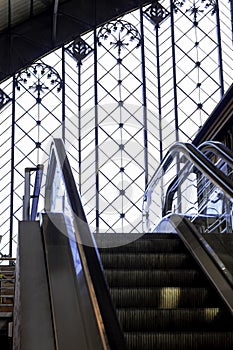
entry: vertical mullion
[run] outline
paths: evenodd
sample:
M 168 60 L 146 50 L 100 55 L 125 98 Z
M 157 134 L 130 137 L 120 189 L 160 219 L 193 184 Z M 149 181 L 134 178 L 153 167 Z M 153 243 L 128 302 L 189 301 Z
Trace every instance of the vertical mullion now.
M 223 96 L 224 92 L 224 85 L 223 72 L 222 55 L 221 35 L 220 23 L 219 8 L 218 0 L 216 0 L 216 18 L 217 24 L 216 22 L 217 29 L 218 47 L 219 65 L 219 71 L 220 85 L 221 97 Z
M 30 0 L 30 18 L 33 16 L 34 12 L 34 0 Z
M 12 19 L 11 6 L 11 0 L 8 0 L 8 29 L 11 30 L 11 23 Z
M 179 141 L 179 131 L 178 112 L 178 108 L 177 89 L 176 68 L 175 46 L 175 42 L 174 23 L 174 17 L 173 0 L 170 0 L 170 6 L 171 26 L 171 31 L 172 51 L 172 58 L 173 80 L 174 100 L 174 105 L 175 125 L 175 129 L 176 141 Z
M 159 40 L 159 25 L 157 25 L 155 26 L 156 36 L 156 51 L 157 67 L 158 85 L 158 102 L 159 120 L 159 135 L 160 141 L 159 139 L 160 147 L 160 162 L 163 158 L 163 151 L 162 132 L 162 112 L 161 93 L 161 86 L 160 67 L 160 59 Z
M 231 23 L 232 33 L 232 44 L 233 42 L 233 0 L 229 0 L 230 4 L 231 19 Z
M 10 222 L 9 243 L 9 256 L 12 257 L 13 239 L 13 233 L 14 225 L 13 221 L 14 215 L 14 170 L 15 172 L 14 163 L 14 155 L 15 155 L 14 151 L 15 141 L 15 97 L 15 76 L 14 74 L 12 83 L 13 87 L 12 102 L 12 123 L 11 127 L 12 127 L 11 148 L 11 178 L 10 207 Z
M 95 166 L 96 186 L 96 233 L 100 232 L 99 231 L 99 153 L 98 148 L 99 144 L 98 135 L 98 121 L 99 123 L 98 116 L 98 86 L 97 65 L 97 32 L 96 27 L 95 25 L 94 32 L 94 94 L 95 114 Z
M 143 115 L 144 135 L 144 154 L 145 160 L 144 158 L 145 172 L 145 189 L 148 183 L 148 137 L 147 116 L 147 106 L 146 85 L 146 80 L 145 59 L 145 54 L 144 35 L 144 31 L 143 14 L 142 5 L 140 8 L 140 20 L 141 40 L 141 55 L 142 75 L 142 89 L 143 97 L 142 95 L 143 111 Z
M 65 125 L 66 121 L 65 114 L 66 107 L 65 104 L 66 100 L 65 89 L 65 48 L 63 44 L 62 49 L 62 138 L 65 143 Z
M 172 52 L 172 61 L 173 77 L 173 81 L 174 101 L 174 105 L 175 125 L 175 140 L 179 142 L 179 129 L 178 110 L 178 106 L 177 89 L 176 68 L 176 63 L 175 40 L 174 19 L 174 15 L 173 0 L 170 0 L 170 5 L 171 25 L 171 32 Z M 181 213 L 180 202 L 181 204 L 181 193 L 179 187 L 178 189 L 178 195 L 177 193 L 178 201 L 178 209 Z M 179 159 L 179 155 L 177 155 L 177 161 L 176 168 L 177 174 L 179 173 L 180 169 Z
M 82 64 L 80 60 L 78 63 L 78 158 L 79 176 L 79 190 L 81 195 L 81 180 L 82 166 L 82 162 L 81 145 L 81 126 L 82 128 L 81 121 L 81 64 Z

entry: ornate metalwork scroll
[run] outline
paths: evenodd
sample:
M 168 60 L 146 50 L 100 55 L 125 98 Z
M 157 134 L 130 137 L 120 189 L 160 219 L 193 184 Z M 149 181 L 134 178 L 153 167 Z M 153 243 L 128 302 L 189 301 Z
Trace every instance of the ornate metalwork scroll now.
M 213 15 L 216 13 L 217 9 L 217 4 L 216 0 L 194 0 L 192 5 L 190 8 L 190 3 L 189 3 L 185 0 L 174 0 L 174 9 L 176 13 L 178 8 L 179 7 L 185 9 L 185 7 L 187 7 L 185 11 L 190 13 L 190 15 L 194 15 L 195 22 L 198 15 L 199 14 L 203 13 L 205 9 L 209 9 L 211 6 L 212 8 L 211 14 Z
M 132 47 L 139 47 L 141 43 L 141 38 L 139 33 L 135 26 L 128 22 L 123 20 L 118 20 L 114 22 L 109 22 L 102 26 L 99 31 L 97 37 L 97 41 L 99 46 L 101 46 L 103 41 L 109 42 L 110 46 L 118 49 L 119 56 L 124 48 L 132 49 Z
M 43 63 L 36 63 L 22 71 L 17 75 L 16 80 L 16 86 L 17 90 L 20 90 L 21 86 L 25 86 L 33 94 L 36 99 L 36 101 L 39 105 L 41 103 L 43 96 L 47 91 L 50 91 L 56 88 L 59 93 L 62 87 L 62 81 L 58 73 L 54 68 Z
M 149 7 L 148 6 L 144 12 L 145 17 L 150 20 L 150 22 L 156 26 L 157 26 L 161 23 L 169 16 L 169 12 L 157 1 L 155 2 L 153 2 Z
M 77 65 L 79 65 L 83 62 L 81 61 L 86 58 L 93 50 L 89 44 L 82 39 L 83 38 L 77 37 L 66 49 L 66 50 L 70 55 L 72 57 L 77 61 Z
M 11 99 L 1 88 L 0 90 L 0 111 L 9 101 L 10 103 Z

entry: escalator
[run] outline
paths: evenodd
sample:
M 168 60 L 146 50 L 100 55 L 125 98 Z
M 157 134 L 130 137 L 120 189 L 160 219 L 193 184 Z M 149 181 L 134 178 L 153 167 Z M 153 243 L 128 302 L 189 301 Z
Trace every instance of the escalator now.
M 21 239 L 30 240 L 28 244 L 19 244 L 18 271 L 28 271 L 17 280 L 20 292 L 16 303 L 14 344 L 17 349 L 29 350 L 44 349 L 94 349 L 144 349 L 229 349 L 233 348 L 233 290 L 230 272 L 213 253 L 211 247 L 201 239 L 196 213 L 192 223 L 189 219 L 190 215 L 168 214 L 158 224 L 160 232 L 152 230 L 126 244 L 121 244 L 116 247 L 100 248 L 98 244 L 98 236 L 90 233 L 81 202 L 61 140 L 55 139 L 51 149 L 50 165 L 48 171 L 46 187 L 45 212 L 42 216 L 42 227 L 36 222 L 23 221 L 20 234 Z M 223 191 L 233 198 L 233 193 L 230 180 L 220 169 L 213 171 L 214 166 L 199 150 L 188 148 L 188 161 L 195 162 L 195 167 L 188 166 L 184 156 L 180 157 L 180 167 L 184 161 L 182 173 L 187 180 L 187 169 L 199 174 L 201 168 Z M 37 300 L 36 290 L 41 291 L 47 308 L 42 310 Z M 164 172 L 171 165 L 171 153 L 160 166 Z M 37 225 L 37 241 L 30 234 L 36 227 L 28 229 L 28 225 Z M 45 334 L 48 330 L 50 343 L 45 342 Z M 29 328 L 24 311 L 32 321 Z M 152 217 L 146 219 L 155 222 L 152 209 Z M 28 262 L 31 258 L 34 262 L 33 268 Z M 35 280 L 33 284 L 28 282 L 31 277 Z M 37 251 L 37 264 L 35 264 L 35 251 Z M 40 268 L 39 277 L 34 271 Z M 176 149 L 184 151 L 181 144 Z M 152 180 L 152 186 L 157 185 L 157 181 Z M 25 305 L 34 305 L 31 310 Z M 214 189 L 208 182 L 208 188 Z M 47 324 L 44 330 L 41 324 Z M 173 159 L 178 159 L 175 152 Z M 43 279 L 43 287 L 39 287 Z M 179 195 L 178 187 L 174 185 Z M 112 239 L 110 234 L 106 239 Z M 22 328 L 22 318 L 25 321 Z M 173 178 L 177 179 L 177 172 Z M 21 253 L 20 248 L 24 247 Z
M 110 249 L 101 250 L 101 257 L 114 304 L 126 339 L 127 349 L 144 349 L 230 349 L 233 345 L 233 317 L 227 309 L 205 275 L 178 236 L 173 234 L 147 234 L 140 239 L 128 245 Z

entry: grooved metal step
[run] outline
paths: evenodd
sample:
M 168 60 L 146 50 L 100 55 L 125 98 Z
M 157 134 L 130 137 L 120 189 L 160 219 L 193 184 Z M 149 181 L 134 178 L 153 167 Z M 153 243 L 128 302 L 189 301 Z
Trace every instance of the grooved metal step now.
M 205 277 L 199 271 L 195 270 L 181 270 L 177 269 L 167 270 L 138 269 L 130 270 L 113 269 L 109 270 L 105 270 L 105 272 L 109 286 L 112 287 L 159 287 L 157 286 L 163 287 L 176 286 L 174 287 L 191 286 L 189 287 L 195 286 L 199 287 L 205 285 L 206 281 Z
M 169 234 L 158 234 L 157 237 L 154 233 L 153 235 L 145 235 L 140 239 L 136 240 L 131 243 L 114 248 L 103 248 L 99 250 L 104 253 L 110 252 L 111 253 L 117 253 L 121 252 L 125 253 L 129 253 L 131 252 L 136 253 L 140 252 L 145 253 L 167 253 L 174 252 L 178 253 L 183 252 L 184 254 L 186 250 L 183 244 L 177 236 L 177 235 L 173 234 L 169 236 Z M 155 243 L 156 240 L 156 245 Z
M 169 308 L 176 303 L 177 307 L 184 308 L 188 307 L 192 308 L 199 307 L 219 307 L 223 305 L 218 298 L 216 302 L 217 295 L 211 288 L 205 287 L 189 287 L 191 288 L 183 287 L 166 287 L 160 288 L 162 287 L 126 288 L 110 288 L 111 295 L 114 303 L 117 308 L 124 307 L 144 307 Z
M 125 269 L 133 269 L 138 268 L 142 269 L 150 266 L 151 270 L 153 268 L 169 269 L 180 268 L 180 269 L 195 266 L 192 258 L 183 253 L 178 254 L 172 253 L 164 253 L 163 255 L 158 253 L 138 253 L 136 254 L 131 252 L 126 254 L 124 252 L 118 253 L 104 253 L 104 251 L 101 255 L 102 262 L 106 269 L 116 268 Z
M 222 330 L 232 330 L 233 326 L 231 323 L 231 315 L 228 316 L 229 324 L 225 324 L 226 320 L 225 317 L 219 308 L 195 308 L 191 309 L 187 308 L 162 309 L 142 308 L 134 309 L 136 308 L 126 308 L 122 309 L 118 309 L 117 314 L 124 331 L 145 331 L 149 332 L 154 331 L 154 332 L 165 331 L 204 331 L 213 330 L 217 331 Z
M 99 249 L 106 277 L 119 320 L 126 339 L 127 349 L 142 350 L 150 350 L 154 349 L 169 350 L 233 349 L 233 319 L 201 270 L 176 234 L 148 234 L 134 242 L 117 248 Z
M 158 332 L 157 333 L 151 332 L 125 332 L 125 337 L 128 350 L 150 350 L 154 349 L 165 350 L 205 350 L 209 349 L 220 350 L 228 350 L 232 349 L 233 343 L 233 332 L 205 332 L 203 331 L 195 332 Z

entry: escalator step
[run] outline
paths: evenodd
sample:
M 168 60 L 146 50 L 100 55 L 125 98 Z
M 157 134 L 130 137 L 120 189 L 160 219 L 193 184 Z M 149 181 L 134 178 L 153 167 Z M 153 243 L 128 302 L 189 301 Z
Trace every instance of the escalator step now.
M 99 249 L 100 252 L 107 253 L 105 252 L 114 253 L 124 253 L 135 252 L 133 253 L 140 252 L 147 253 L 151 252 L 156 253 L 177 252 L 175 253 L 183 252 L 187 252 L 186 248 L 180 239 L 175 235 L 169 235 L 173 238 L 167 238 L 163 235 L 153 235 L 149 234 L 146 238 L 141 238 L 128 244 L 117 247 L 109 248 L 103 248 Z
M 180 308 L 184 308 L 188 307 L 192 308 L 199 307 L 218 307 L 222 306 L 218 298 L 216 303 L 216 293 L 210 288 L 196 288 L 192 287 L 188 288 L 172 287 L 155 288 L 120 288 L 116 287 L 110 289 L 111 295 L 116 308 L 133 307 L 172 308 L 175 305 Z
M 172 253 L 168 254 L 167 253 L 163 254 L 145 253 L 139 253 L 135 254 L 131 253 L 127 254 L 121 253 L 104 253 L 104 251 L 101 255 L 101 259 L 103 264 L 106 269 L 117 268 L 122 269 L 126 268 L 129 269 L 134 268 L 138 269 L 139 268 L 144 269 L 149 267 L 152 268 L 163 268 L 161 269 L 170 268 L 168 269 L 187 268 L 185 269 L 192 267 L 196 265 L 193 259 L 188 255 L 183 253 L 177 254 Z
M 205 350 L 209 349 L 228 350 L 232 349 L 233 345 L 233 332 L 199 332 L 160 332 L 156 333 L 148 332 L 139 332 L 141 333 L 131 332 L 125 333 L 125 337 L 128 350 L 136 349 L 139 350 L 150 350 L 154 349 L 165 350 Z
M 118 309 L 117 312 L 123 330 L 127 332 L 130 331 L 139 331 L 143 332 L 158 331 L 156 332 L 165 331 L 205 331 L 233 330 L 233 325 L 230 321 L 230 314 L 227 318 L 227 314 L 222 312 L 219 308 L 214 308 L 172 309 L 156 309 L 142 308 L 138 309 L 130 308 L 125 308 L 123 309 Z
M 199 272 L 195 270 L 140 270 L 123 270 L 118 269 L 114 270 L 105 270 L 107 280 L 110 287 L 154 287 L 162 286 L 167 287 L 171 286 L 176 287 L 188 286 L 192 287 L 195 286 L 197 287 L 204 286 L 206 282 L 206 278 Z
M 232 317 L 226 309 L 216 292 L 210 285 L 208 280 L 177 235 L 173 234 L 147 234 L 138 240 L 126 245 L 115 248 L 100 249 L 100 254 L 113 301 L 126 341 L 127 349 L 148 350 L 156 349 L 163 350 L 180 350 L 233 349 L 233 324 Z

